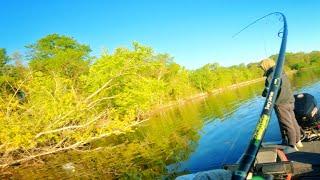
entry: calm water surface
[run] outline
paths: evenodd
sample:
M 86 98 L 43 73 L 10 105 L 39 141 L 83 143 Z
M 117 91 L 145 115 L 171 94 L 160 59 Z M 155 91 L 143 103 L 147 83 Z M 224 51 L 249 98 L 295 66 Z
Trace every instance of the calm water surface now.
M 110 138 L 96 143 L 101 147 L 106 147 L 101 150 L 89 152 L 69 152 L 52 155 L 44 158 L 42 162 L 12 169 L 14 178 L 19 179 L 44 179 L 105 178 L 109 179 L 114 178 L 114 174 L 118 172 L 118 177 L 125 179 L 155 179 L 163 177 L 174 177 L 169 174 L 182 172 L 184 173 L 201 171 L 218 168 L 225 164 L 235 163 L 244 151 L 248 143 L 259 117 L 265 99 L 260 96 L 263 86 L 263 81 L 239 89 L 227 90 L 220 94 L 200 100 L 196 100 L 158 113 L 134 132 Z M 319 80 L 320 70 L 297 74 L 291 77 L 292 83 L 296 92 L 307 92 L 313 94 L 320 103 L 320 84 Z M 275 115 L 273 114 L 264 141 L 269 143 L 280 142 L 280 137 L 279 127 Z
M 202 118 L 204 123 L 203 127 L 199 130 L 200 138 L 195 149 L 190 155 L 188 159 L 168 166 L 169 171 L 182 172 L 180 171 L 195 172 L 213 169 L 220 168 L 225 164 L 235 163 L 244 151 L 249 142 L 250 139 L 259 117 L 265 99 L 260 96 L 261 91 L 263 88 L 263 82 L 239 89 L 227 91 L 220 95 L 207 98 L 202 102 L 198 102 L 200 107 L 199 112 L 199 118 Z M 295 93 L 306 92 L 314 95 L 320 103 L 320 83 L 318 80 L 319 74 L 312 72 L 306 72 L 291 77 L 291 82 Z M 278 122 L 274 113 L 274 111 L 264 139 L 264 143 L 280 143 L 281 139 Z

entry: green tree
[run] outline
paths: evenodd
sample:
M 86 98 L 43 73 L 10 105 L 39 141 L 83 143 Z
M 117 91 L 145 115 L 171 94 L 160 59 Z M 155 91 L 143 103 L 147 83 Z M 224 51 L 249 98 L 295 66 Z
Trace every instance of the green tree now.
M 151 48 L 142 46 L 134 42 L 132 50 L 125 48 L 119 48 L 112 54 L 105 54 L 100 58 L 91 66 L 89 74 L 84 80 L 87 83 L 87 92 L 93 92 L 100 91 L 93 99 L 99 100 L 101 108 L 108 107 L 116 108 L 116 111 L 122 115 L 120 116 L 125 116 L 130 120 L 134 119 L 138 111 L 144 111 L 150 108 L 151 105 L 159 101 L 159 98 L 164 87 L 164 81 L 158 80 L 158 76 L 154 78 L 153 74 L 146 73 L 153 69 L 155 64 L 152 63 L 155 56 Z
M 12 53 L 10 57 L 11 61 L 14 62 L 15 65 L 18 66 L 23 66 L 23 60 L 24 62 L 23 58 L 24 58 L 22 54 L 20 52 L 16 51 L 17 52 Z
M 51 34 L 39 40 L 34 44 L 26 46 L 29 50 L 29 54 L 28 55 L 30 62 L 29 64 L 32 70 L 41 71 L 47 73 L 51 73 L 58 74 L 75 79 L 82 74 L 87 72 L 90 61 L 93 58 L 89 56 L 90 51 L 91 51 L 88 45 L 80 44 L 73 38 L 62 35 L 55 34 Z
M 0 67 L 4 67 L 4 66 L 9 60 L 9 56 L 7 56 L 6 49 L 2 48 L 0 48 Z
M 10 57 L 6 54 L 6 50 L 2 47 L 0 50 L 0 98 L 4 95 L 12 94 L 16 94 L 18 95 L 20 91 L 18 87 L 19 87 L 20 80 L 24 78 L 25 67 L 22 67 L 24 66 L 18 64 L 14 65 L 10 63 L 9 65 L 8 62 L 14 60 L 14 57 Z
M 313 65 L 320 64 L 320 51 L 313 51 L 309 54 L 310 56 L 310 64 Z
M 196 70 L 191 73 L 191 80 L 195 87 L 204 92 L 208 91 L 213 90 L 213 88 L 217 87 L 217 85 L 216 83 L 218 79 L 216 72 L 217 69 L 220 68 L 219 64 L 215 63 L 213 64 L 207 64 L 201 68 Z

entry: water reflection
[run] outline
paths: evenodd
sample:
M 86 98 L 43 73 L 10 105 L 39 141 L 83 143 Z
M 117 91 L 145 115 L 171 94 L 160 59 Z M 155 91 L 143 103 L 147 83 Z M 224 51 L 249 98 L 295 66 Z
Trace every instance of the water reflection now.
M 263 84 L 259 83 L 255 85 L 249 86 L 245 88 L 222 94 L 216 97 L 212 97 L 208 98 L 207 102 L 203 103 L 203 106 L 208 106 L 202 108 L 207 122 L 208 122 L 200 132 L 201 136 L 196 149 L 187 160 L 169 166 L 170 170 L 194 172 L 203 171 L 213 169 L 220 168 L 225 164 L 235 163 L 244 151 L 250 139 L 261 111 L 265 99 L 260 96 Z M 299 92 L 308 92 L 316 96 L 318 100 L 320 97 L 320 93 L 319 89 L 320 83 L 314 83 L 319 80 L 320 70 L 318 69 L 314 69 L 299 73 L 290 77 L 293 88 Z M 279 126 L 274 112 L 271 119 L 264 140 L 265 143 L 269 143 L 280 142 L 280 135 Z M 222 106 L 215 107 L 217 104 Z M 209 114 L 212 116 L 207 116 Z
M 224 164 L 227 164 L 236 162 L 245 149 L 253 131 L 257 120 L 260 114 L 264 99 L 259 97 L 255 97 L 249 101 L 245 102 L 230 115 L 228 117 L 224 117 L 224 121 L 219 121 L 219 119 L 214 118 L 202 129 L 201 138 L 198 146 L 195 152 L 190 157 L 188 160 L 177 164 L 179 166 L 178 171 L 186 170 L 189 171 L 194 172 L 212 169 L 219 168 Z M 275 129 L 278 129 L 278 124 L 273 115 L 265 137 L 265 141 L 271 141 L 276 142 L 280 141 L 280 133 Z
M 263 85 L 263 80 L 261 82 L 237 89 L 230 90 L 226 90 L 221 94 L 209 97 L 205 99 L 192 101 L 180 106 L 156 114 L 140 128 L 130 134 L 115 136 L 99 142 L 92 146 L 92 150 L 87 152 L 80 152 L 76 151 L 65 153 L 56 154 L 42 159 L 42 163 L 31 164 L 22 168 L 13 169 L 15 178 L 24 179 L 28 179 L 51 178 L 55 179 L 78 178 L 98 178 L 111 179 L 115 178 L 134 179 L 154 179 L 169 175 L 173 172 L 188 171 L 193 172 L 219 168 L 224 164 L 233 163 L 237 160 L 244 150 L 255 126 L 261 111 L 264 100 L 260 95 Z M 309 70 L 303 73 L 299 73 L 291 78 L 292 84 L 298 91 L 309 92 L 315 95 L 319 101 L 320 96 L 320 83 L 313 84 L 317 81 L 320 74 L 320 70 Z M 280 134 L 278 128 L 278 124 L 273 114 L 264 140 L 268 142 L 275 141 L 279 141 Z M 72 165 L 72 170 L 64 168 Z M 101 146 L 105 148 L 94 149 Z
M 177 108 L 166 112 L 157 114 L 149 121 L 132 133 L 116 136 L 97 142 L 92 146 L 90 151 L 75 151 L 57 154 L 47 157 L 42 160 L 46 163 L 27 166 L 14 170 L 14 177 L 21 179 L 41 179 L 50 177 L 55 179 L 66 178 L 86 178 L 90 179 L 94 178 L 115 179 L 153 179 L 161 177 L 167 173 L 166 165 L 187 159 L 197 146 L 200 137 L 199 132 L 203 125 L 200 113 L 200 107 L 196 104 L 190 103 L 181 108 Z M 102 148 L 94 149 L 97 147 L 104 147 Z
M 216 96 L 211 96 L 204 100 L 203 102 L 199 103 L 200 108 L 202 117 L 201 118 L 205 121 L 211 121 L 219 119 L 220 120 L 224 120 L 230 115 L 243 103 L 249 99 L 256 96 L 260 93 L 262 86 L 263 88 L 263 83 L 262 81 L 258 83 L 257 83 L 237 89 L 232 89 L 226 90 L 222 93 Z

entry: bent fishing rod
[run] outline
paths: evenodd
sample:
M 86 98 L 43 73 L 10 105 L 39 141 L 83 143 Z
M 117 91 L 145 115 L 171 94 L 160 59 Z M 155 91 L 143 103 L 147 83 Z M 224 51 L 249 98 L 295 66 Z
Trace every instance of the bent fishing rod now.
M 279 54 L 276 65 L 272 80 L 269 86 L 269 90 L 258 122 L 255 129 L 249 144 L 246 150 L 240 160 L 239 166 L 237 170 L 233 172 L 232 179 L 235 180 L 244 180 L 253 166 L 258 152 L 261 146 L 262 141 L 269 123 L 270 118 L 274 105 L 276 99 L 280 88 L 282 70 L 284 62 L 285 56 L 286 47 L 288 30 L 287 29 L 287 25 L 286 18 L 284 14 L 280 12 L 275 12 L 266 15 L 258 19 L 247 26 L 234 35 L 235 36 L 252 25 L 268 16 L 275 15 L 280 15 L 282 19 L 283 23 L 283 27 L 282 32 L 278 33 L 279 38 L 281 33 L 282 35 L 281 45 L 280 47 Z

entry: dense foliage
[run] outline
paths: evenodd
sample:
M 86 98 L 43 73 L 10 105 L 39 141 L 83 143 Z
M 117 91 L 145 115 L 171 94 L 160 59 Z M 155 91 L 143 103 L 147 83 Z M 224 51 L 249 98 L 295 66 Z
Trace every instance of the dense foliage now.
M 320 51 L 313 51 L 309 53 L 300 52 L 298 53 L 286 53 L 285 60 L 285 64 L 288 68 L 298 70 L 305 68 L 314 67 L 319 67 L 320 63 Z M 278 55 L 274 55 L 270 57 L 272 58 L 276 58 L 277 56 Z
M 208 92 L 214 89 L 226 87 L 231 85 L 261 77 L 262 75 L 262 71 L 258 68 L 257 64 L 251 64 L 247 66 L 243 64 L 233 66 L 229 67 L 223 67 L 216 63 L 212 64 L 208 64 L 194 71 L 191 71 L 190 76 L 191 82 L 197 89 L 201 91 Z
M 98 58 L 90 57 L 90 47 L 80 43 L 69 37 L 56 34 L 52 34 L 40 39 L 34 44 L 27 46 L 29 52 L 27 56 L 28 66 L 22 66 L 18 53 L 9 58 L 4 49 L 0 49 L 0 153 L 0 166 L 3 167 L 31 160 L 35 158 L 63 151 L 73 150 L 90 151 L 99 147 L 97 140 L 121 138 L 121 134 L 131 133 L 137 125 L 146 120 L 150 111 L 175 101 L 183 100 L 198 93 L 209 92 L 213 90 L 261 77 L 262 72 L 255 63 L 246 65 L 242 64 L 229 67 L 223 67 L 216 63 L 206 65 L 196 70 L 188 70 L 173 61 L 172 57 L 167 54 L 157 54 L 149 47 L 134 43 L 132 48 L 118 48 L 112 54 L 105 53 Z M 287 53 L 287 67 L 297 69 L 320 65 L 320 52 L 312 52 L 308 54 L 302 53 Z M 127 176 L 134 176 L 139 173 L 138 177 L 157 175 L 164 170 L 165 163 L 159 161 L 162 157 L 173 161 L 178 160 L 172 156 L 174 155 L 163 153 L 157 163 L 145 165 L 146 160 L 141 160 Z M 142 144 L 137 143 L 136 139 L 129 138 L 125 141 L 130 145 L 120 148 L 123 153 L 128 148 L 136 149 L 141 154 L 146 146 L 150 149 L 154 146 L 165 146 L 169 143 L 176 143 L 167 141 L 154 142 L 155 139 L 144 139 Z M 185 138 L 175 151 L 182 151 L 188 141 L 196 139 L 194 134 Z M 129 169 L 117 169 L 118 164 L 113 165 L 114 176 L 122 176 Z M 163 133 L 167 139 L 172 138 L 170 134 Z M 114 145 L 111 143 L 103 143 L 103 147 Z M 140 170 L 144 170 L 147 174 L 140 174 Z M 109 151 L 105 154 L 112 156 Z M 175 155 L 180 153 L 174 151 Z M 150 172 L 150 168 L 155 170 Z

